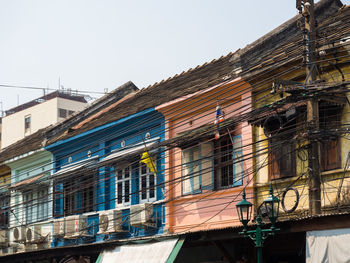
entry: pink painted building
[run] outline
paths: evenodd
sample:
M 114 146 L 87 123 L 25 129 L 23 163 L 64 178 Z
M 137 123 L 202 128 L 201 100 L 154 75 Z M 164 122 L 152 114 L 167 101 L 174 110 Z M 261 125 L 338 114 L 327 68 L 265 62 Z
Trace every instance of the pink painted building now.
M 165 136 L 171 143 L 166 153 L 165 162 L 165 182 L 169 182 L 166 186 L 166 229 L 171 233 L 188 232 L 211 229 L 217 229 L 241 225 L 237 216 L 235 204 L 242 199 L 242 188 L 246 188 L 247 197 L 253 204 L 252 155 L 251 145 L 252 141 L 251 127 L 241 119 L 243 114 L 251 109 L 251 87 L 241 79 L 237 78 L 189 95 L 184 96 L 156 107 L 165 117 Z M 214 124 L 217 119 L 217 105 L 221 108 L 225 118 L 218 126 Z M 216 139 L 214 133 L 221 135 Z

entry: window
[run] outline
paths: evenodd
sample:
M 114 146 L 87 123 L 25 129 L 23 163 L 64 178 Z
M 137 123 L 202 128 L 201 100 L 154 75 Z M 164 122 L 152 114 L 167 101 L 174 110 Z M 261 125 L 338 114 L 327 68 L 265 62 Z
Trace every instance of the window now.
M 30 132 L 31 124 L 31 117 L 32 116 L 29 115 L 25 116 L 24 125 L 25 129 L 25 133 L 26 133 Z
M 297 124 L 297 119 L 298 118 L 294 117 L 289 119 L 285 119 L 281 118 L 282 128 L 280 128 L 281 123 L 278 123 L 278 128 L 274 127 L 274 131 L 269 138 L 268 143 L 269 179 L 271 180 L 290 177 L 295 176 L 296 172 L 296 146 L 294 137 Z M 301 115 L 303 121 L 304 116 Z
M 182 155 L 183 155 L 182 178 L 182 192 L 185 196 L 185 194 L 196 193 L 200 192 L 204 189 L 213 189 L 213 148 L 211 142 L 205 142 L 190 148 L 183 150 Z
M 88 212 L 95 211 L 95 193 L 94 184 L 95 186 L 94 176 L 90 175 L 72 178 L 70 180 L 63 183 L 63 193 L 64 211 L 63 212 L 65 216 L 70 215 L 83 213 Z
M 7 196 L 0 199 L 0 228 L 7 228 L 9 223 L 9 210 L 10 198 Z
M 37 195 L 38 195 L 37 214 L 37 219 L 40 220 L 46 219 L 48 216 L 48 189 L 46 188 L 47 189 L 42 189 L 38 190 Z
M 58 111 L 59 109 L 59 117 L 62 118 L 66 118 L 67 116 L 67 111 L 68 110 L 59 108 Z
M 237 186 L 242 185 L 243 164 L 242 157 L 242 135 L 236 136 L 227 136 L 223 137 L 215 142 L 215 167 L 216 187 L 220 189 L 221 188 L 225 188 Z
M 23 193 L 24 210 L 25 218 L 25 222 L 26 224 L 31 223 L 35 221 L 38 221 L 43 220 L 48 218 L 48 188 L 43 186 L 40 190 L 35 190 L 27 191 Z
M 0 184 L 3 183 L 1 184 L 6 184 L 8 176 L 9 175 L 5 175 L 1 177 L 0 178 Z
M 116 184 L 117 192 L 117 206 L 121 206 L 130 205 L 130 201 L 131 181 L 131 167 L 125 167 L 127 168 L 117 170 L 116 174 L 117 180 Z
M 280 136 L 274 135 L 276 136 L 269 140 L 269 169 L 270 179 L 276 179 L 290 177 L 295 176 L 296 157 L 295 148 L 295 141 L 291 140 L 290 136 Z
M 75 111 L 73 111 L 69 110 L 68 112 L 68 116 L 72 116 L 73 115 Z
M 34 208 L 33 197 L 33 193 L 32 191 L 28 191 L 23 194 L 24 207 L 25 213 L 25 221 L 27 225 L 33 221 L 33 212 Z
M 140 203 L 146 202 L 155 201 L 156 197 L 155 188 L 155 174 L 149 171 L 149 168 L 143 163 L 139 165 L 139 171 L 140 177 L 139 175 L 140 185 Z
M 20 222 L 20 217 L 19 219 L 20 211 L 20 207 L 19 209 L 20 202 L 20 198 L 18 192 L 15 196 L 15 209 L 14 207 L 15 213 L 14 211 L 15 220 L 16 224 L 23 224 L 23 222 Z
M 339 136 L 329 131 L 331 130 L 339 128 L 341 120 L 341 108 L 337 106 L 325 105 L 321 104 L 319 112 L 319 122 L 320 130 L 324 133 L 325 137 L 322 141 L 321 146 L 321 170 L 325 171 L 340 168 L 341 166 L 341 153 Z

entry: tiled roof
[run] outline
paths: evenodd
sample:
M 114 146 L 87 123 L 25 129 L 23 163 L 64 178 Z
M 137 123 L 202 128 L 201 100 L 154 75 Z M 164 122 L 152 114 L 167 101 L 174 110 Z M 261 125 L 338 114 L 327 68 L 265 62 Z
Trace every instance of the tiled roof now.
M 242 70 L 241 76 L 246 80 L 254 78 L 262 73 L 268 73 L 272 75 L 273 70 L 291 62 L 302 61 L 303 52 L 302 31 L 297 23 L 303 24 L 303 19 L 301 15 L 297 15 L 283 24 L 244 48 L 232 56 L 231 61 L 234 65 Z M 349 14 L 348 7 L 344 7 L 340 0 L 320 0 L 315 6 L 315 15 L 317 23 L 319 24 L 318 35 L 320 39 L 326 37 L 328 42 L 331 43 L 333 39 L 339 39 L 341 34 L 348 34 L 350 29 L 349 22 Z M 339 22 L 334 26 L 334 21 Z M 235 70 L 231 73 L 235 74 Z
M 71 137 L 80 133 L 102 125 L 128 116 L 159 105 L 185 95 L 193 93 L 200 90 L 208 88 L 221 82 L 227 77 L 231 69 L 230 61 L 231 53 L 211 62 L 182 73 L 166 80 L 148 87 L 141 90 L 131 97 L 109 109 L 108 114 L 104 114 L 86 123 L 77 130 L 70 130 L 64 139 Z
M 294 39 L 301 36 L 300 30 L 296 27 L 297 20 L 302 18 L 298 15 L 246 47 L 234 53 L 229 54 L 177 75 L 150 86 L 139 91 L 132 96 L 119 103 L 111 104 L 107 107 L 102 107 L 97 111 L 94 112 L 98 118 L 83 115 L 79 117 L 80 121 L 74 125 L 78 129 L 70 129 L 74 126 L 61 126 L 65 132 L 55 133 L 54 127 L 46 132 L 39 133 L 33 138 L 18 142 L 11 149 L 0 152 L 0 162 L 10 157 L 18 150 L 22 152 L 22 148 L 24 145 L 26 150 L 32 150 L 42 146 L 59 140 L 66 139 L 110 122 L 120 119 L 178 98 L 210 87 L 220 83 L 227 79 L 236 77 L 237 69 L 243 70 L 240 75 L 247 77 L 256 76 L 261 72 L 269 69 L 278 67 L 290 61 L 294 61 L 299 58 L 300 50 L 289 52 L 294 49 L 297 44 Z M 334 20 L 342 20 L 342 32 L 350 30 L 349 21 L 350 15 L 347 8 L 343 8 L 342 11 L 337 13 L 342 4 L 339 0 L 321 0 L 316 5 L 315 11 L 318 22 L 327 30 L 328 27 L 332 28 Z M 330 34 L 336 34 L 334 29 Z M 27 142 L 33 145 L 27 146 Z M 328 17 L 326 23 L 323 21 Z M 84 121 L 89 117 L 89 121 Z
M 49 128 L 45 128 L 39 130 L 33 134 L 24 138 L 13 144 L 12 144 L 5 148 L 0 151 L 0 162 L 3 162 L 7 160 L 25 153 L 42 148 L 44 144 L 45 135 L 45 131 Z

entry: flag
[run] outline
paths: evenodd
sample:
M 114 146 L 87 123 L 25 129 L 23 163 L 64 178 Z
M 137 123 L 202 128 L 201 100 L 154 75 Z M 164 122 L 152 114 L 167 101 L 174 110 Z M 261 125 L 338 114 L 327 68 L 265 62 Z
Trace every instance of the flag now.
M 148 151 L 146 151 L 142 154 L 141 158 L 140 163 L 142 163 L 146 164 L 149 169 L 150 172 L 155 173 L 157 172 L 155 164 L 152 158 L 149 154 Z
M 216 124 L 220 123 L 224 121 L 224 113 L 221 109 L 220 105 L 217 105 L 216 108 L 216 118 L 214 122 Z
M 214 123 L 216 127 L 214 135 L 215 135 L 215 139 L 218 140 L 220 138 L 219 127 L 219 123 L 223 122 L 224 120 L 224 113 L 221 109 L 220 105 L 218 104 L 217 103 L 216 110 L 216 117 Z

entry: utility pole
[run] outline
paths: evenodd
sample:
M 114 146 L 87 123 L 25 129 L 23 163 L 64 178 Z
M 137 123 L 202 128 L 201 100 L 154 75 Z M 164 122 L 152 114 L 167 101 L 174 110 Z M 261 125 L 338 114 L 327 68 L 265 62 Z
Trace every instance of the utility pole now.
M 320 177 L 320 146 L 317 140 L 314 136 L 310 136 L 313 132 L 319 130 L 319 103 L 317 97 L 314 97 L 307 101 L 307 127 L 309 136 L 308 161 L 308 176 L 309 198 L 309 209 L 310 215 L 316 215 L 321 213 L 321 200 Z M 316 35 L 314 9 L 314 0 L 297 0 L 297 8 L 303 16 L 305 20 L 305 31 L 304 29 L 306 44 L 306 52 L 305 57 L 306 65 L 306 76 L 305 85 L 315 84 L 316 76 L 316 64 L 315 59 Z

